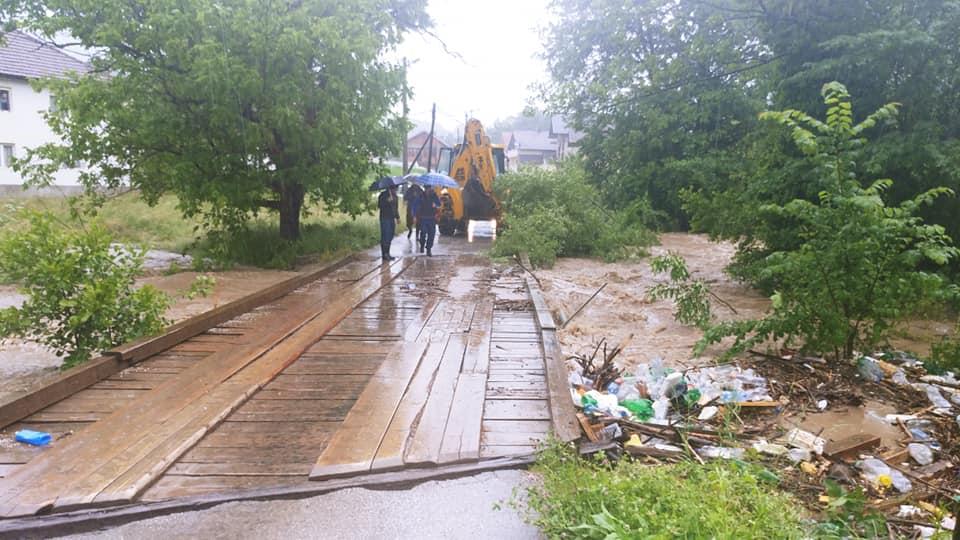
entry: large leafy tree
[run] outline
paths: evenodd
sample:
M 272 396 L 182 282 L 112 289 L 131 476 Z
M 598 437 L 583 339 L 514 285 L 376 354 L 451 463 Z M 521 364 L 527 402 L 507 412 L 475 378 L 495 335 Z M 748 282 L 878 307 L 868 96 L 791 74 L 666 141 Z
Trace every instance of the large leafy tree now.
M 58 167 L 79 161 L 90 165 L 81 180 L 87 187 L 130 185 L 141 190 L 149 202 L 168 192 L 177 194 L 186 215 L 202 215 L 210 226 L 234 228 L 265 207 L 279 213 L 281 237 L 296 240 L 305 201 L 313 200 L 354 215 L 364 210 L 369 201 L 361 180 L 378 167 L 374 158 L 396 150 L 405 128 L 393 106 L 407 90 L 401 67 L 385 58 L 406 31 L 428 26 L 424 0 L 131 0 L 46 0 L 21 6 L 21 26 L 47 36 L 68 34 L 94 52 L 93 75 L 78 80 L 45 82 L 58 97 L 59 109 L 48 120 L 66 144 L 36 148 L 24 170 L 39 183 Z
M 667 0 L 628 2 L 613 0 L 555 0 L 556 22 L 548 29 L 545 55 L 552 81 L 544 89 L 550 108 L 570 114 L 573 125 L 588 134 L 582 144 L 590 171 L 614 204 L 645 197 L 673 218 L 673 225 L 686 225 L 677 194 L 681 187 L 695 185 L 729 174 L 736 163 L 729 151 L 751 128 L 764 104 L 765 90 L 758 72 L 773 59 L 769 51 L 752 37 L 747 28 L 707 3 Z

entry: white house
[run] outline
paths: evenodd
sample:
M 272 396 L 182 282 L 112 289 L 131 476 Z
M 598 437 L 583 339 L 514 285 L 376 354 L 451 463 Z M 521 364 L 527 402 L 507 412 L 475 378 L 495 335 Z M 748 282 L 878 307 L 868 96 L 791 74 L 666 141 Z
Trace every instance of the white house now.
M 12 157 L 24 157 L 26 149 L 59 140 L 46 123 L 44 113 L 56 106 L 55 98 L 47 90 L 37 91 L 31 87 L 30 80 L 47 77 L 66 77 L 70 72 L 85 73 L 90 69 L 88 65 L 47 44 L 24 33 L 16 31 L 4 35 L 0 48 L 0 185 L 14 185 L 23 183 L 23 179 L 13 171 L 10 165 Z M 79 170 L 60 170 L 55 177 L 55 184 L 60 185 L 77 185 Z

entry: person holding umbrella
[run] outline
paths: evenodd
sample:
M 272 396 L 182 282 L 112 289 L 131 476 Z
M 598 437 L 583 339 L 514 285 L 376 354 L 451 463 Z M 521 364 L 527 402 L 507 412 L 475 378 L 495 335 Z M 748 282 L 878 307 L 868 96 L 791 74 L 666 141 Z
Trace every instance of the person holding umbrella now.
M 396 232 L 396 226 L 400 220 L 396 190 L 397 181 L 390 177 L 386 177 L 375 181 L 371 188 L 383 189 L 378 198 L 379 217 L 380 219 L 381 249 L 382 261 L 387 262 L 395 259 L 390 253 L 390 247 Z
M 413 209 L 415 201 L 423 194 L 423 190 L 418 184 L 411 184 L 404 194 L 406 209 L 407 238 L 410 239 L 411 235 L 416 225 L 416 236 L 414 237 L 419 243 L 420 231 L 420 227 L 416 223 L 416 216 Z
M 435 238 L 437 222 L 437 213 L 441 206 L 441 202 L 434 188 L 427 186 L 419 197 L 413 202 L 413 211 L 417 221 L 419 253 L 423 253 L 425 249 L 427 256 L 432 257 L 432 249 Z

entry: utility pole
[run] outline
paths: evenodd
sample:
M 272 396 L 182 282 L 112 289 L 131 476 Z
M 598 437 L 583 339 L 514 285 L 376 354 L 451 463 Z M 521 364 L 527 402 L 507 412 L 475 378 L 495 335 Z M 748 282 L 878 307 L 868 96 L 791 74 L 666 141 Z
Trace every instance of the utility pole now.
M 403 117 L 404 130 L 403 139 L 402 174 L 405 175 L 409 173 L 408 162 L 408 132 L 406 127 L 408 122 L 408 117 L 409 111 L 408 107 L 407 86 L 407 60 L 404 56 L 403 61 L 403 73 L 404 89 L 402 97 Z
M 433 144 L 435 123 L 436 107 L 435 102 L 432 107 L 431 125 L 429 137 L 429 141 L 427 161 L 428 161 L 427 169 L 428 174 L 432 170 L 433 158 L 432 149 L 433 151 Z

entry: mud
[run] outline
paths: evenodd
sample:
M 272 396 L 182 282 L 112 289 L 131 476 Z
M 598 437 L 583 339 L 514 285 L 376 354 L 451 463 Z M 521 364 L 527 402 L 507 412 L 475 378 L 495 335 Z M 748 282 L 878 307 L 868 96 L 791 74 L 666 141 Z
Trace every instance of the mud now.
M 691 359 L 691 350 L 702 334 L 698 329 L 682 325 L 674 320 L 672 301 L 650 301 L 645 291 L 658 282 L 667 282 L 665 276 L 654 276 L 650 269 L 649 259 L 616 263 L 579 259 L 560 259 L 552 269 L 538 271 L 550 308 L 570 316 L 598 289 L 606 282 L 604 290 L 560 332 L 560 340 L 565 352 L 571 354 L 585 350 L 596 338 L 603 337 L 616 344 L 631 333 L 635 336 L 620 358 L 627 368 L 660 357 L 673 366 L 686 366 L 704 363 L 721 353 L 720 348 L 708 350 L 701 359 Z M 711 242 L 706 236 L 676 233 L 667 233 L 660 236 L 660 245 L 651 249 L 652 257 L 673 251 L 685 258 L 694 279 L 702 279 L 710 285 L 712 291 L 735 309 L 737 314 L 719 304 L 714 305 L 714 313 L 720 321 L 761 316 L 769 306 L 769 300 L 747 287 L 735 282 L 723 273 L 723 269 L 730 261 L 736 248 L 731 244 Z
M 186 272 L 172 275 L 148 277 L 138 281 L 142 284 L 152 284 L 176 299 L 165 316 L 174 323 L 204 312 L 293 276 L 294 272 L 259 270 L 254 269 L 207 273 L 217 281 L 210 295 L 191 299 L 182 297 L 198 274 L 194 272 Z M 8 340 L 0 344 L 0 399 L 26 390 L 30 387 L 56 375 L 62 362 L 53 351 L 35 342 L 20 340 Z M 0 286 L 0 309 L 20 305 L 26 297 L 17 293 L 15 286 Z

